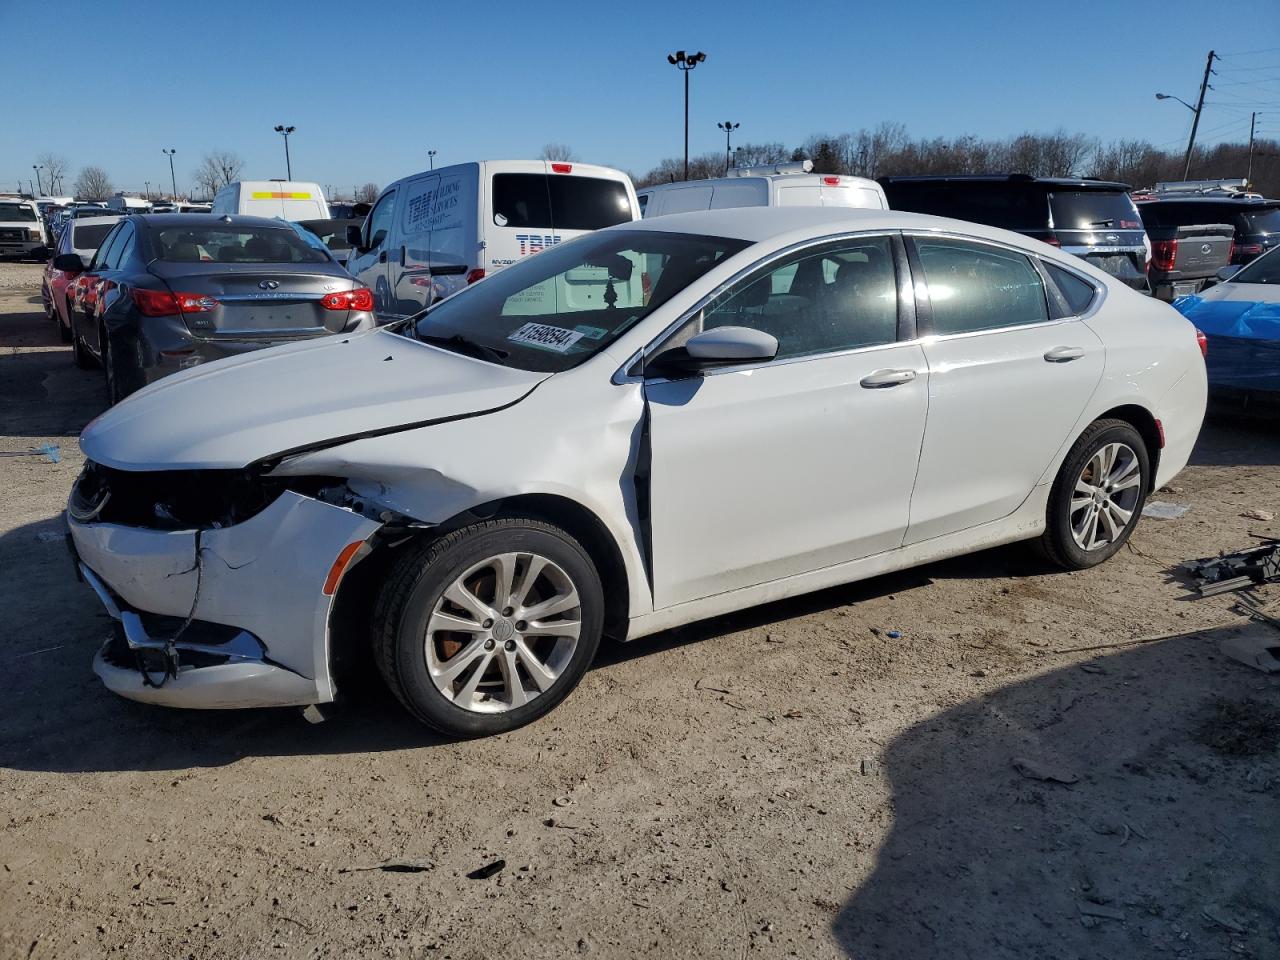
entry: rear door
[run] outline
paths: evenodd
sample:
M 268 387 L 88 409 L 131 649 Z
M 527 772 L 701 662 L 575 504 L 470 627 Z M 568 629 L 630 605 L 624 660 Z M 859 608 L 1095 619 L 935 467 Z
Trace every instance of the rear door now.
M 98 302 L 103 276 L 110 268 L 109 264 L 114 262 L 113 253 L 119 249 L 125 228 L 131 226 L 122 220 L 114 227 L 88 265 L 88 269 L 76 278 L 72 306 L 71 324 L 74 336 L 78 336 L 85 347 L 95 354 L 98 350 Z
M 376 315 L 382 320 L 388 320 L 397 315 L 388 276 L 389 251 L 392 244 L 391 234 L 398 188 L 393 187 L 383 194 L 370 212 L 361 231 L 362 241 L 360 249 L 352 248 L 347 264 L 347 271 L 362 284 L 373 291 Z
M 1078 316 L 1053 321 L 1042 277 L 1027 255 L 1009 248 L 969 239 L 919 235 L 907 239 L 913 250 L 912 267 L 920 310 L 919 322 L 929 371 L 929 411 L 905 543 L 915 543 L 1007 517 L 1027 498 L 1077 424 L 1103 373 L 1103 343 Z

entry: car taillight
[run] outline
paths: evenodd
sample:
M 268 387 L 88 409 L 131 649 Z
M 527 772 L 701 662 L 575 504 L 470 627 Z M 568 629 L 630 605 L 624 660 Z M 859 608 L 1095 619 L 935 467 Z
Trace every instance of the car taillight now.
M 134 288 L 130 293 L 141 315 L 154 317 L 206 312 L 213 310 L 219 305 L 217 300 L 205 294 L 184 292 L 171 293 L 167 291 L 162 291 Z
M 840 176 L 825 176 L 821 179 L 824 185 L 837 186 L 840 184 Z
M 1207 358 L 1208 346 L 1207 337 L 1205 333 L 1197 327 L 1196 329 L 1196 339 L 1203 357 Z
M 1061 247 L 1061 244 L 1055 233 L 1050 232 L 1043 238 L 1043 242 L 1055 247 Z
M 485 268 L 474 268 L 467 274 L 466 281 L 468 285 L 477 282 L 485 277 Z
M 1262 254 L 1264 250 L 1264 245 L 1260 244 L 1249 244 L 1233 245 L 1232 257 L 1230 259 L 1234 262 L 1245 262 L 1243 258 L 1249 257 L 1250 258 L 1258 256 Z
M 372 291 L 366 287 L 360 287 L 347 291 L 342 291 L 326 294 L 321 300 L 321 305 L 327 310 L 341 310 L 372 311 L 374 307 L 374 301 Z
M 1174 269 L 1176 258 L 1178 240 L 1157 240 L 1152 242 L 1152 249 L 1151 268 L 1160 271 L 1170 271 Z
M 1229 249 L 1228 262 L 1234 262 L 1235 258 L 1236 245 L 1234 239 L 1230 243 Z
M 572 163 L 552 162 L 551 167 L 552 172 L 566 174 L 572 172 Z

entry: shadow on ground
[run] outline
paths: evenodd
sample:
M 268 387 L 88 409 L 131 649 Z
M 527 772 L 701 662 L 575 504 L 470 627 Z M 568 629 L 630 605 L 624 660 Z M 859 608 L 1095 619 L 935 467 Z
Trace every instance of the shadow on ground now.
M 44 317 L 38 296 L 30 309 L 19 313 L 6 313 L 0 326 L 0 436 L 19 437 L 77 437 L 84 426 L 107 406 L 104 379 L 100 370 L 79 370 L 72 361 L 71 347 L 60 341 L 54 322 Z
M 878 851 L 874 871 L 840 910 L 832 929 L 848 956 L 862 960 L 1191 957 L 1280 957 L 1280 757 L 1280 678 L 1265 676 L 1221 657 L 1218 645 L 1230 627 L 1131 648 L 1008 686 L 916 725 L 887 745 L 882 763 L 892 789 L 893 829 Z M 1025 772 L 1062 777 L 1068 784 L 1031 778 Z

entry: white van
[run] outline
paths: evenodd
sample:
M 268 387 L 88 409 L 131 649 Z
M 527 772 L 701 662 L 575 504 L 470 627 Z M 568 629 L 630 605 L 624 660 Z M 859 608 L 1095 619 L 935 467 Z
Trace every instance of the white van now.
M 229 184 L 218 191 L 214 198 L 211 211 L 215 216 L 234 215 L 248 215 L 297 221 L 323 219 L 330 219 L 330 212 L 322 189 L 318 183 L 278 180 L 262 181 L 240 181 Z
M 573 162 L 543 161 L 478 161 L 440 168 L 401 179 L 385 188 L 353 241 L 346 269 L 374 292 L 375 310 L 381 322 L 407 316 L 458 290 L 525 257 L 595 229 L 639 219 L 636 193 L 628 175 L 615 169 Z M 601 292 L 609 277 L 583 277 L 579 295 L 588 296 Z
M 149 200 L 117 194 L 109 198 L 105 205 L 107 209 L 123 212 L 129 214 L 143 214 L 151 211 L 152 205 Z
M 773 165 L 735 168 L 724 178 L 679 182 L 648 187 L 637 191 L 642 214 L 645 218 L 677 213 L 749 206 L 832 206 L 877 209 L 889 209 L 884 189 L 873 180 L 852 176 L 811 174 L 812 162 L 806 161 Z

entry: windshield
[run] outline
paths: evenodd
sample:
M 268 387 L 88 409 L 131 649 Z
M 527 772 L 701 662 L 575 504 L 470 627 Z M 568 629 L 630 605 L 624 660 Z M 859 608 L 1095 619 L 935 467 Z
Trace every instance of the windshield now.
M 38 219 L 35 209 L 25 204 L 7 203 L 0 203 L 0 221 L 9 222 L 34 222 Z
M 1257 259 L 1231 277 L 1231 282 L 1259 284 L 1280 284 L 1280 257 L 1276 257 L 1280 251 L 1280 247 Z
M 328 263 L 330 258 L 321 249 L 311 246 L 289 227 L 226 226 L 217 228 L 200 225 L 184 225 L 157 229 L 152 234 L 159 260 L 171 262 L 192 262 L 211 261 L 235 263 Z
M 1068 191 L 1053 193 L 1050 198 L 1050 204 L 1054 228 L 1064 230 L 1123 229 L 1142 229 L 1142 224 L 1134 204 L 1126 192 Z
M 749 244 L 742 240 L 654 231 L 625 230 L 593 233 L 548 249 L 512 266 L 430 309 L 404 332 L 466 353 L 468 348 L 505 365 L 533 371 L 554 372 L 569 369 L 600 351 L 684 288 Z

